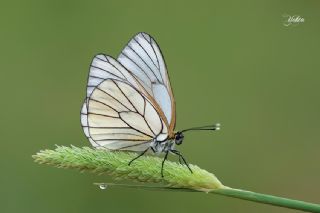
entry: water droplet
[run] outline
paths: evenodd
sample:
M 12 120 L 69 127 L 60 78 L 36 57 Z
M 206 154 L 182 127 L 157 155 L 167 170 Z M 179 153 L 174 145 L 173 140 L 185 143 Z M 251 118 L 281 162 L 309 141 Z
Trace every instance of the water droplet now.
M 107 188 L 107 185 L 105 184 L 101 184 L 100 183 L 99 188 L 103 190 Z

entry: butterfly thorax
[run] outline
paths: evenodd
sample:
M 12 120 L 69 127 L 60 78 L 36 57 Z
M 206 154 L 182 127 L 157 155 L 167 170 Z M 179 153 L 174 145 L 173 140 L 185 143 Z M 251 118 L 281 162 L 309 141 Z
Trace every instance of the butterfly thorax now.
M 156 139 L 152 141 L 150 145 L 151 149 L 157 154 L 158 154 L 169 151 L 174 150 L 175 143 L 174 140 L 170 139 L 165 141 L 157 141 Z
M 154 152 L 159 154 L 163 152 L 172 151 L 170 150 L 175 150 L 175 145 L 181 145 L 184 138 L 184 134 L 183 136 L 182 132 L 177 132 L 173 134 L 173 137 L 168 137 L 164 140 L 158 140 L 162 137 L 159 137 L 159 136 L 152 141 L 150 145 L 150 146 Z

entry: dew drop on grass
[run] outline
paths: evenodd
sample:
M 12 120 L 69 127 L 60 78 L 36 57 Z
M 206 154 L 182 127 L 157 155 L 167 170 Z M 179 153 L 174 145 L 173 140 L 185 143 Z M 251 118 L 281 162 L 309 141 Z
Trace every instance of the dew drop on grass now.
M 100 184 L 99 187 L 102 191 L 103 190 L 107 188 L 107 185 L 105 184 Z

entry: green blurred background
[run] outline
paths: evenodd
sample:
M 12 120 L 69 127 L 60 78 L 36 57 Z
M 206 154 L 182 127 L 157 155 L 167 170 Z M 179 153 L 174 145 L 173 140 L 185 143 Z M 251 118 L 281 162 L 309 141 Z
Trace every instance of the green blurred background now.
M 177 104 L 177 129 L 218 122 L 222 124 L 222 132 L 209 132 L 189 133 L 180 149 L 189 161 L 214 173 L 225 185 L 320 203 L 319 135 L 320 125 L 320 62 L 319 58 L 320 42 L 320 1 L 221 1 L 139 1 L 21 1 L 1 1 L 0 13 L 1 119 L 1 139 L 0 212 L 80 212 L 225 212 L 295 212 L 289 210 L 223 197 L 198 193 L 160 192 L 118 189 L 100 190 L 93 182 L 113 181 L 108 177 L 83 174 L 76 171 L 58 169 L 35 164 L 30 156 L 41 149 L 54 148 L 55 144 L 64 145 L 89 146 L 88 142 L 83 133 L 80 124 L 79 112 L 84 97 L 89 64 L 95 54 L 103 52 L 116 57 L 127 42 L 136 32 L 143 31 L 150 33 L 159 43 L 166 60 Z M 306 21 L 296 26 L 284 27 L 282 14 L 299 15 Z

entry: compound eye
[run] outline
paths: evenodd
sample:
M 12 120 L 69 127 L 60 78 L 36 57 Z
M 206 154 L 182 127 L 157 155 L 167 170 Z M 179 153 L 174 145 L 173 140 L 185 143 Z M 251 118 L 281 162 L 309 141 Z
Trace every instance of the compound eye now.
M 177 135 L 175 138 L 175 143 L 178 145 L 182 144 L 182 143 L 184 136 L 182 135 Z
M 176 140 L 176 144 L 178 145 L 182 144 L 182 139 L 178 140 Z

